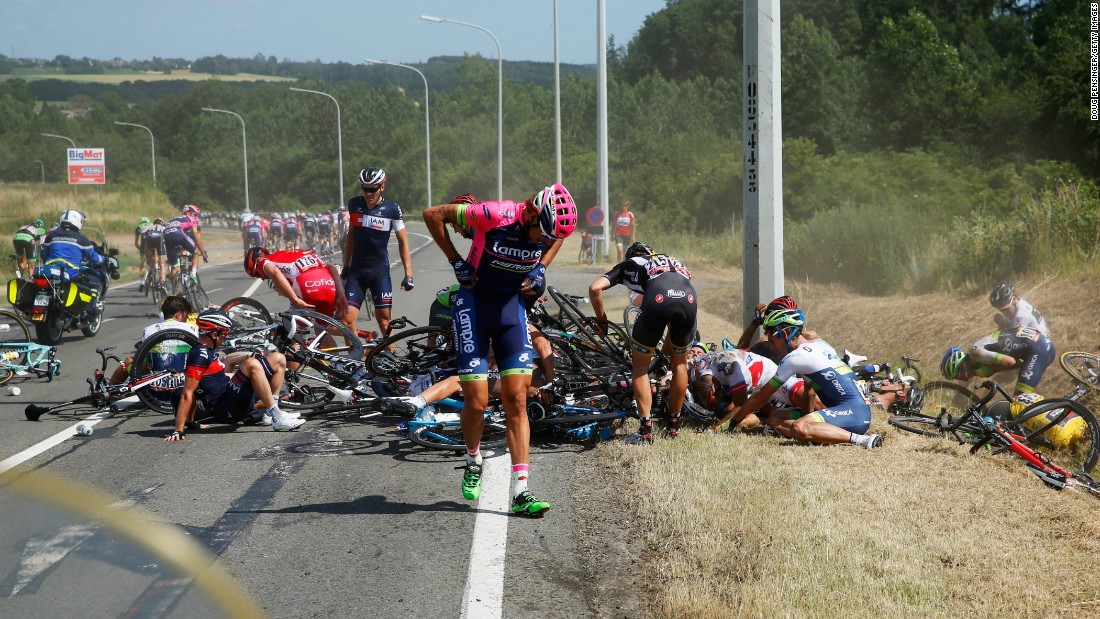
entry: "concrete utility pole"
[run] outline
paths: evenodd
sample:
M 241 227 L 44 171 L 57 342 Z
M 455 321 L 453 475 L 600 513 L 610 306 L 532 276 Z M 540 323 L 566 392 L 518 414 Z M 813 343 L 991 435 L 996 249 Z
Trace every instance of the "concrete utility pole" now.
M 780 0 L 746 0 L 744 11 L 743 159 L 744 163 L 743 207 L 744 228 L 743 249 L 744 262 L 743 299 L 743 319 L 745 324 L 752 320 L 755 305 L 782 295 L 784 288 L 782 182 L 782 156 L 780 28 Z
M 610 213 L 609 209 L 608 154 L 607 80 L 606 0 L 597 0 L 597 35 L 598 41 L 597 60 L 597 204 L 603 212 L 603 251 L 605 259 L 610 256 L 610 232 L 609 227 Z

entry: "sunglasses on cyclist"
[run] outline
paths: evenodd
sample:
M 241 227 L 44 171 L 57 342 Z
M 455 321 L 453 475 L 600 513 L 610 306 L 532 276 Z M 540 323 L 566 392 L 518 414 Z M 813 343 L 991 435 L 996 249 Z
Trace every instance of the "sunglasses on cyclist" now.
M 381 186 L 361 186 L 362 191 L 365 193 L 372 194 L 379 190 Z

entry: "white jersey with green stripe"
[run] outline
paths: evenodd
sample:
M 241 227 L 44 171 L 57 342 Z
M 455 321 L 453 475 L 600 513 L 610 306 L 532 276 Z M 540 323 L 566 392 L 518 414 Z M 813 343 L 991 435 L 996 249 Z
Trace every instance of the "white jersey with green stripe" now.
M 857 385 L 855 375 L 851 368 L 840 359 L 835 350 L 823 340 L 819 339 L 803 343 L 786 355 L 781 361 L 769 384 L 778 388 L 795 375 L 802 376 L 818 395 L 824 405 L 830 408 L 845 402 L 854 402 L 864 403 L 864 399 Z

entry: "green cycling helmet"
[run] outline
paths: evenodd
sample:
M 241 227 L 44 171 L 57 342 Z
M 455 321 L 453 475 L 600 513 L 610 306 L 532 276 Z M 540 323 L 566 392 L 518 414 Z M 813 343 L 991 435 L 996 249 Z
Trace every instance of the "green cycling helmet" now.
M 764 320 L 763 325 L 765 329 L 783 330 L 789 328 L 794 328 L 799 331 L 804 325 L 804 315 L 800 309 L 782 309 L 769 312 Z
M 147 217 L 142 216 L 144 217 L 141 217 L 139 223 L 142 224 L 150 224 L 150 219 Z
M 941 372 L 944 377 L 950 380 L 954 380 L 967 363 L 967 354 L 960 348 L 951 346 L 945 354 L 941 362 Z
M 44 220 L 40 218 L 33 220 L 33 225 L 36 227 L 40 228 L 44 227 Z

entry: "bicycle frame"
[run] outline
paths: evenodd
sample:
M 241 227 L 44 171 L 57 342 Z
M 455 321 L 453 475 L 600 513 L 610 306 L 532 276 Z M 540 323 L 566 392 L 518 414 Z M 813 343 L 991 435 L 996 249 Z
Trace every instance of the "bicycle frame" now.
M 7 369 L 15 372 L 22 371 L 32 372 L 39 378 L 47 378 L 48 381 L 52 381 L 53 377 L 59 374 L 61 362 L 55 358 L 57 349 L 53 346 L 49 346 L 32 342 L 0 343 L 0 368 Z M 27 355 L 27 363 L 23 364 L 15 363 L 10 360 Z
M 73 400 L 50 406 L 42 406 L 34 404 L 28 404 L 24 411 L 27 420 L 38 421 L 41 415 L 72 406 L 90 404 L 100 410 L 109 406 L 114 410 L 116 402 L 133 394 L 169 374 L 169 370 L 149 374 L 138 379 L 131 379 L 116 385 L 109 384 L 109 376 L 106 371 L 109 360 L 121 363 L 120 357 L 109 353 L 116 347 L 96 348 L 96 353 L 101 356 L 101 367 L 95 370 L 92 378 L 85 379 L 89 385 L 89 393 Z

